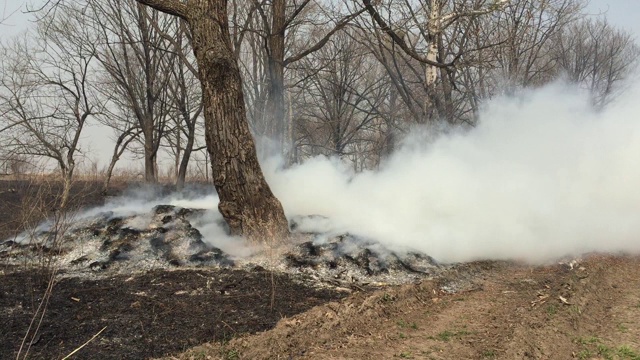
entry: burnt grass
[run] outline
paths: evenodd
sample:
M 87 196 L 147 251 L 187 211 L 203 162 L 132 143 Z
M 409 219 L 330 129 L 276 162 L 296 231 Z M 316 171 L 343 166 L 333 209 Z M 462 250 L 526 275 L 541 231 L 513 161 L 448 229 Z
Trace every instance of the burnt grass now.
M 220 269 L 153 271 L 137 276 L 118 276 L 97 280 L 84 280 L 76 278 L 62 278 L 55 283 L 38 336 L 27 341 L 32 343 L 28 358 L 37 359 L 62 358 L 106 327 L 99 337 L 77 353 L 75 359 L 142 359 L 178 353 L 198 344 L 213 341 L 226 341 L 238 335 L 262 331 L 272 328 L 281 319 L 307 310 L 314 306 L 341 298 L 342 294 L 334 291 L 309 288 L 293 281 L 286 276 L 264 271 L 258 268 L 251 271 Z M 0 293 L 0 359 L 15 358 L 26 331 L 46 288 L 48 276 L 35 271 L 18 271 L 0 275 L 1 288 Z
M 180 353 L 190 347 L 207 342 L 216 341 L 225 342 L 236 336 L 270 329 L 281 319 L 307 310 L 314 306 L 344 297 L 345 293 L 308 287 L 284 274 L 273 273 L 258 267 L 248 270 L 203 267 L 196 269 L 155 270 L 133 275 L 115 275 L 91 279 L 57 275 L 38 334 L 27 337 L 26 345 L 31 343 L 28 359 L 59 359 L 75 350 L 104 328 L 102 333 L 72 357 L 75 359 L 143 359 Z M 0 263 L 0 359 L 15 358 L 40 302 L 45 294 L 50 275 L 42 270 L 8 266 Z M 57 187 L 46 184 L 46 190 L 33 183 L 6 182 L 0 180 L 0 233 L 5 238 L 19 232 L 19 220 L 15 216 L 34 194 L 45 200 L 46 205 L 53 206 Z M 80 206 L 102 205 L 104 201 L 97 184 L 80 184 L 75 192 Z

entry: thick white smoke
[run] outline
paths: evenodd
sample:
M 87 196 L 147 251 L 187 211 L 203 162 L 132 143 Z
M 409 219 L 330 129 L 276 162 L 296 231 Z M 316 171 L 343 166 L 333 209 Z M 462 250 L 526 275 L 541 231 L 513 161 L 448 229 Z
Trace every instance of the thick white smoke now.
M 431 132 L 418 129 L 404 143 L 402 147 L 377 170 L 355 174 L 339 160 L 319 157 L 285 170 L 280 168 L 278 158 L 263 162 L 263 168 L 273 191 L 283 204 L 288 217 L 314 215 L 323 216 L 304 218 L 303 229 L 337 233 L 347 232 L 378 241 L 395 251 L 419 250 L 445 263 L 481 259 L 508 259 L 542 262 L 593 251 L 640 253 L 640 100 L 640 81 L 613 104 L 598 113 L 589 106 L 589 96 L 569 86 L 558 84 L 495 99 L 487 103 L 481 112 L 478 127 L 468 131 L 450 132 L 435 138 Z M 236 256 L 245 256 L 254 252 L 243 240 L 226 234 L 217 208 L 218 198 L 214 195 L 204 195 L 202 190 L 186 195 L 157 196 L 153 189 L 133 191 L 102 206 L 76 215 L 78 220 L 111 210 L 114 216 L 149 214 L 155 205 L 166 204 L 189 208 L 208 209 L 201 218 L 192 220 L 193 225 L 201 231 L 206 242 Z M 128 226 L 148 227 L 143 215 L 136 218 L 139 223 Z
M 331 220 L 322 226 L 375 239 L 392 248 L 407 248 L 420 250 L 441 261 L 452 262 L 479 259 L 515 259 L 536 262 L 593 251 L 614 252 L 640 252 L 640 100 L 640 86 L 631 87 L 623 97 L 607 109 L 596 113 L 589 105 L 588 96 L 568 86 L 555 84 L 544 88 L 492 100 L 481 111 L 479 125 L 470 131 L 446 134 L 429 143 L 419 135 L 408 138 L 404 146 L 376 171 L 353 174 L 335 159 L 317 158 L 286 170 L 278 169 L 276 161 L 267 162 L 265 172 L 275 194 L 282 202 L 288 216 L 313 214 L 326 216 Z

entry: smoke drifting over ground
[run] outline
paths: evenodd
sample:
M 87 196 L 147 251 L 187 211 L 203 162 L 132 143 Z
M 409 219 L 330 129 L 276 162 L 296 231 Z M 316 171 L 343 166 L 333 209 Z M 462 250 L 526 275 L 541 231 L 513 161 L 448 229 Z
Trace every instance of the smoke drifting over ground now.
M 457 262 L 481 259 L 512 259 L 533 262 L 543 262 L 594 251 L 640 253 L 640 101 L 640 85 L 631 88 L 617 103 L 598 113 L 590 107 L 587 95 L 564 85 L 555 85 L 489 101 L 481 112 L 478 127 L 468 131 L 454 131 L 435 137 L 432 132 L 417 129 L 379 169 L 356 174 L 338 160 L 319 157 L 288 169 L 282 169 L 275 158 L 263 162 L 264 171 L 275 194 L 282 202 L 289 219 L 295 219 L 298 231 L 318 232 L 325 235 L 316 237 L 316 243 L 335 235 L 347 233 L 381 244 L 393 252 L 420 251 L 441 262 Z M 228 236 L 217 208 L 218 198 L 207 188 L 177 195 L 161 196 L 154 190 L 135 190 L 100 207 L 75 215 L 78 221 L 108 212 L 112 217 L 136 215 L 136 223 L 127 223 L 130 228 L 146 229 L 152 220 L 154 206 L 161 205 L 206 209 L 201 216 L 190 220 L 203 236 L 202 241 L 234 257 L 243 257 L 255 252 L 242 239 Z
M 307 222 L 304 226 L 339 232 L 348 232 L 376 240 L 393 249 L 413 249 L 425 252 L 439 261 L 452 262 L 479 259 L 515 259 L 537 262 L 594 251 L 621 252 L 640 252 L 640 120 L 640 86 L 635 86 L 608 109 L 596 113 L 589 105 L 587 95 L 565 85 L 556 84 L 544 88 L 490 101 L 481 112 L 479 125 L 471 131 L 450 133 L 428 142 L 419 135 L 408 138 L 405 143 L 379 170 L 354 174 L 334 159 L 318 158 L 286 170 L 279 169 L 275 160 L 267 162 L 265 171 L 274 192 L 283 203 L 288 216 L 318 214 L 330 219 L 316 218 L 322 223 Z

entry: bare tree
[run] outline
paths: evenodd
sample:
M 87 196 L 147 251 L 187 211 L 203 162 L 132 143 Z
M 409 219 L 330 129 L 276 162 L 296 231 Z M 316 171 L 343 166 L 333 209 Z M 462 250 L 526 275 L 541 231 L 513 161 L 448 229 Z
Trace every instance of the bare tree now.
M 174 28 L 174 19 L 139 4 L 132 0 L 107 0 L 99 2 L 95 1 L 88 4 L 88 8 L 77 9 L 97 33 L 95 40 L 99 45 L 98 59 L 111 79 L 105 81 L 105 90 L 113 94 L 119 107 L 128 109 L 134 117 L 120 117 L 127 119 L 135 119 L 140 130 L 145 168 L 145 182 L 157 182 L 157 156 L 169 119 L 168 85 L 171 80 L 171 67 L 178 57 L 176 53 L 169 51 L 171 44 L 164 36 Z M 116 125 L 122 129 L 131 129 L 131 126 Z
M 376 74 L 381 74 L 380 65 L 370 56 L 362 45 L 355 42 L 352 37 L 353 29 L 344 29 L 336 34 L 323 48 L 302 60 L 296 72 L 300 79 L 294 93 L 295 101 L 295 108 L 297 144 L 303 154 L 314 155 L 321 154 L 332 155 L 351 160 L 356 168 L 362 168 L 362 159 L 375 149 L 374 145 L 379 137 L 379 123 L 382 118 L 380 110 L 388 90 L 388 82 Z
M 171 68 L 171 74 L 172 78 L 168 85 L 169 96 L 168 101 L 173 114 L 172 117 L 173 129 L 166 134 L 170 144 L 170 148 L 173 153 L 175 161 L 176 186 L 179 190 L 184 187 L 188 166 L 192 153 L 203 148 L 195 148 L 198 128 L 197 124 L 202 112 L 203 105 L 202 96 L 198 82 L 196 65 L 192 63 L 196 60 L 188 55 L 191 54 L 190 39 L 187 26 L 182 20 L 176 19 L 176 31 L 172 38 L 172 51 L 179 55 Z
M 490 32 L 482 31 L 481 38 L 498 38 L 502 45 L 485 51 L 481 54 L 487 59 L 491 59 L 492 65 L 492 84 L 485 82 L 486 86 L 490 86 L 489 93 L 494 93 L 498 90 L 515 86 L 536 86 L 546 83 L 554 77 L 556 64 L 555 59 L 551 54 L 553 50 L 555 35 L 581 17 L 581 11 L 585 4 L 582 0 L 522 0 L 511 3 L 504 11 L 494 13 L 491 20 L 499 26 Z
M 80 29 L 82 31 L 67 31 L 65 35 L 66 41 L 74 47 L 94 52 L 96 59 L 91 69 L 96 82 L 101 85 L 94 88 L 99 95 L 110 100 L 102 113 L 95 116 L 96 121 L 104 126 L 112 129 L 114 145 L 112 156 L 107 166 L 103 183 L 103 193 L 107 193 L 114 169 L 124 152 L 128 150 L 135 154 L 140 154 L 141 158 L 145 158 L 145 139 L 140 140 L 142 131 L 141 122 L 134 111 L 136 107 L 130 104 L 145 103 L 144 98 L 136 102 L 123 87 L 119 77 L 115 76 L 111 64 L 118 61 L 111 56 L 117 52 L 117 46 L 126 46 L 125 42 L 117 42 L 116 39 L 120 39 L 112 29 L 118 30 L 117 14 L 107 14 L 100 12 L 106 8 L 98 7 L 96 3 L 86 4 L 80 4 L 73 2 L 58 2 L 53 9 L 56 16 L 42 18 L 39 25 L 44 28 L 55 27 L 57 23 L 65 23 L 68 28 Z M 135 84 L 141 79 L 132 77 L 130 83 L 132 88 L 144 88 L 144 84 Z M 123 63 L 121 69 L 134 70 Z M 135 147 L 138 143 L 142 143 L 142 151 Z M 134 2 L 128 4 L 137 7 Z M 119 9 L 127 14 L 125 10 Z M 137 74 L 140 72 L 132 71 Z
M 446 0 L 423 0 L 416 2 L 404 1 L 397 3 L 375 4 L 368 0 L 362 1 L 371 18 L 371 22 L 360 22 L 360 26 L 376 36 L 369 39 L 363 37 L 363 41 L 369 42 L 369 47 L 386 69 L 402 100 L 417 122 L 424 123 L 431 121 L 444 120 L 450 123 L 470 123 L 469 117 L 463 115 L 468 111 L 461 103 L 462 94 L 457 94 L 456 73 L 468 63 L 466 59 L 478 51 L 496 46 L 499 42 L 486 41 L 473 43 L 466 40 L 471 34 L 478 19 L 503 10 L 509 1 L 483 0 L 456 1 Z M 386 20 L 382 14 L 387 14 Z
M 129 144 L 133 141 L 140 135 L 141 131 L 139 127 L 133 126 L 122 131 L 116 138 L 112 155 L 104 176 L 102 192 L 103 194 L 107 194 L 116 164 L 121 158 L 124 153 L 128 148 Z
M 249 105 L 254 105 L 250 112 L 259 134 L 265 135 L 272 140 L 277 152 L 284 154 L 291 145 L 291 125 L 286 110 L 286 91 L 287 87 L 285 74 L 287 67 L 308 55 L 322 48 L 333 35 L 365 10 L 361 10 L 342 14 L 328 2 L 318 3 L 310 0 L 298 1 L 285 0 L 265 1 L 254 0 L 243 8 L 234 0 L 232 20 L 235 50 L 237 55 L 241 55 L 241 48 L 245 45 L 249 50 L 249 64 L 245 64 L 253 84 L 253 101 Z M 294 41 L 297 33 L 303 34 L 306 41 Z
M 48 158 L 55 161 L 63 179 L 64 185 L 58 206 L 63 209 L 67 203 L 78 156 L 81 152 L 79 141 L 88 119 L 102 111 L 105 103 L 93 88 L 90 69 L 96 55 L 94 51 L 76 47 L 65 40 L 65 34 L 72 30 L 67 22 L 61 21 L 52 24 L 46 30 L 41 28 L 33 39 L 25 37 L 2 49 L 2 78 L 0 82 L 0 104 L 3 114 L 0 134 L 3 139 L 3 147 L 17 156 L 36 156 Z
M 640 49 L 634 42 L 630 34 L 612 27 L 605 19 L 597 18 L 588 18 L 576 22 L 560 32 L 554 38 L 553 57 L 557 64 L 557 70 L 561 75 L 566 75 L 569 81 L 580 84 L 591 92 L 594 104 L 599 107 L 604 106 L 613 99 L 620 83 L 637 65 Z

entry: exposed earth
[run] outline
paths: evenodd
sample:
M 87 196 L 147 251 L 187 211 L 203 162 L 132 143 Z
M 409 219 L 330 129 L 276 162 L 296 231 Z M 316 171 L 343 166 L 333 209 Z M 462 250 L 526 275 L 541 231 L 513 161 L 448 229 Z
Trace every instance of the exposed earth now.
M 46 266 L 36 267 L 0 260 L 0 359 L 13 359 L 24 341 L 21 359 L 29 347 L 27 358 L 46 359 L 61 358 L 79 348 L 72 358 L 83 359 L 381 359 L 394 358 L 437 359 L 640 359 L 640 256 L 594 254 L 544 266 L 488 261 L 442 266 L 414 256 L 412 262 L 394 260 L 395 267 L 380 266 L 379 259 L 367 253 L 342 260 L 328 256 L 346 240 L 315 245 L 304 242 L 285 263 L 300 268 L 299 274 L 256 266 L 234 267 L 178 262 L 169 267 L 109 272 L 118 266 L 95 269 L 97 276 L 72 276 L 63 269 L 57 272 L 52 289 L 46 292 L 52 274 Z M 37 212 L 27 210 L 53 197 L 40 184 L 0 181 L 0 234 L 4 240 L 18 234 L 22 226 L 42 220 L 55 209 Z M 78 206 L 96 206 L 104 202 L 96 184 L 86 183 L 76 189 Z M 46 294 L 50 295 L 38 332 L 34 336 L 39 304 Z M 384 285 L 381 276 L 404 276 L 405 285 Z M 348 266 L 349 279 L 361 277 L 348 287 L 341 266 Z M 77 265 L 88 269 L 90 261 Z M 36 318 L 29 332 L 29 323 Z
M 572 269 L 567 265 L 533 267 L 501 262 L 484 262 L 465 264 L 432 281 L 383 289 L 370 293 L 358 293 L 336 302 L 328 303 L 301 314 L 280 321 L 273 330 L 237 338 L 225 344 L 213 343 L 198 347 L 171 359 L 341 359 L 636 359 L 640 359 L 640 259 L 636 257 L 618 257 L 593 255 Z M 452 293 L 442 290 L 461 280 L 468 285 Z

